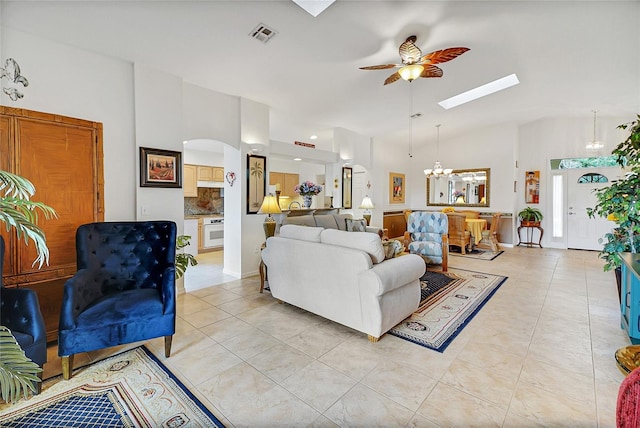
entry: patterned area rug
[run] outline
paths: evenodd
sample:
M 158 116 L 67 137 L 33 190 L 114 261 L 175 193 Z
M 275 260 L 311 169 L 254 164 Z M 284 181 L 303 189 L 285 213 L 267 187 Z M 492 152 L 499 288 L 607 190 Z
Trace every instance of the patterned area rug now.
M 504 252 L 501 250 L 494 254 L 491 250 L 480 249 L 476 248 L 470 252 L 467 250 L 465 256 L 461 254 L 459 247 L 450 247 L 449 255 L 460 257 L 465 257 L 486 260 L 490 261 L 494 259 Z
M 42 427 L 224 427 L 222 423 L 201 404 L 171 372 L 144 347 L 139 347 L 85 367 L 66 382 L 59 376 L 43 382 L 42 393 L 0 410 L 0 427 Z
M 447 274 L 437 272 L 428 272 L 421 279 L 421 288 L 426 289 L 430 280 L 446 284 L 437 288 L 434 293 L 423 296 L 419 309 L 409 317 L 392 329 L 388 333 L 442 353 L 451 342 L 504 282 L 508 277 L 450 268 Z M 448 276 L 448 280 L 441 277 Z

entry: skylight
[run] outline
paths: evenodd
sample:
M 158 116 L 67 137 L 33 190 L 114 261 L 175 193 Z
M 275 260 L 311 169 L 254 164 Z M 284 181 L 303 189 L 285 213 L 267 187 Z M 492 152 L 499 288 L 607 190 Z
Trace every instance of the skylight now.
M 519 84 L 519 80 L 515 74 L 512 74 L 496 80 L 449 98 L 438 103 L 442 107 L 445 109 L 449 109 L 474 100 L 491 94 L 510 87 Z

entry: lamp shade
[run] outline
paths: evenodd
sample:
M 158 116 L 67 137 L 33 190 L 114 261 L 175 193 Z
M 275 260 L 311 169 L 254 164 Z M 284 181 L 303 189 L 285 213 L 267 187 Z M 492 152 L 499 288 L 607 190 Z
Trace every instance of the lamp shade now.
M 374 209 L 375 207 L 370 197 L 366 196 L 365 196 L 362 201 L 359 207 L 361 209 Z
M 260 209 L 258 212 L 260 214 L 278 214 L 282 212 L 276 198 L 273 194 L 268 194 L 264 199 Z
M 408 65 L 400 68 L 398 72 L 403 79 L 410 82 L 419 77 L 424 70 L 424 66 L 417 64 Z

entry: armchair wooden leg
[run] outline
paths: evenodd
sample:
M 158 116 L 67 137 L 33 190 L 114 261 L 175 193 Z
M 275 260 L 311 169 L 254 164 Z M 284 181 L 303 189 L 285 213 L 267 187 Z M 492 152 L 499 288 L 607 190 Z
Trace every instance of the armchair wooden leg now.
M 74 355 L 70 355 L 68 356 L 62 356 L 61 359 L 62 364 L 63 378 L 64 380 L 68 380 L 71 378 L 73 367 L 73 359 Z
M 164 337 L 165 343 L 165 357 L 168 358 L 170 357 L 172 341 L 172 336 L 166 336 Z
M 371 335 L 368 335 L 368 340 L 373 343 L 375 343 L 379 341 L 379 337 L 375 337 Z

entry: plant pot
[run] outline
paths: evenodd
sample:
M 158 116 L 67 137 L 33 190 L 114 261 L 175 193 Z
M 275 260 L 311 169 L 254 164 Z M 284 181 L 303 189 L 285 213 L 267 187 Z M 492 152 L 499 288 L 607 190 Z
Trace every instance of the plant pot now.
M 540 225 L 540 221 L 521 220 L 521 226 L 524 227 L 539 227 Z

